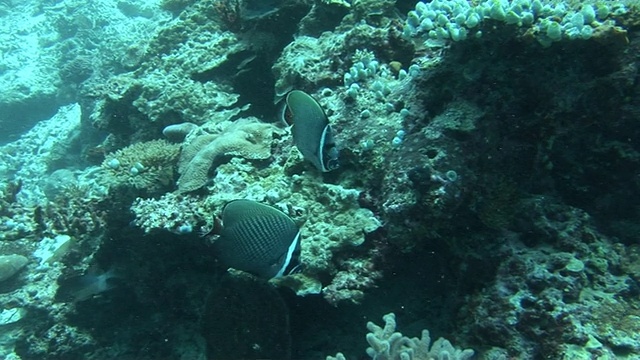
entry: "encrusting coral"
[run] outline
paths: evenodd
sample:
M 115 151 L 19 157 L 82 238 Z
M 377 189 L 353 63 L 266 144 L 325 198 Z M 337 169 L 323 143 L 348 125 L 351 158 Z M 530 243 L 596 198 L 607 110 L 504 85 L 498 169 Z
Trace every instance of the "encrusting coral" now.
M 353 258 L 354 247 L 364 246 L 367 236 L 380 228 L 381 224 L 372 211 L 359 206 L 358 201 L 360 191 L 338 185 L 320 183 L 315 177 L 298 175 L 286 175 L 281 165 L 275 163 L 268 167 L 260 167 L 241 157 L 234 157 L 227 163 L 218 165 L 211 185 L 206 187 L 208 195 L 169 193 L 159 198 L 137 199 L 130 209 L 137 216 L 134 222 L 148 233 L 163 229 L 179 234 L 208 232 L 213 224 L 214 215 L 229 201 L 241 198 L 262 202 L 281 209 L 299 223 L 303 224 L 300 261 L 305 264 L 305 271 L 278 279 L 276 284 L 289 287 L 300 295 L 325 293 L 325 298 L 333 304 L 346 300 L 354 302 L 361 300 L 366 289 L 373 287 L 381 275 L 375 267 L 374 261 L 364 258 Z M 326 279 L 330 285 L 324 289 L 322 279 Z M 326 212 L 327 208 L 335 209 L 337 212 Z M 339 277 L 334 281 L 330 281 L 334 276 Z
M 284 131 L 273 125 L 260 122 L 255 118 L 244 118 L 233 122 L 229 121 L 216 124 L 212 128 L 207 128 L 207 124 L 190 132 L 185 141 L 180 155 L 178 171 L 181 175 L 178 181 L 178 190 L 183 193 L 196 190 L 204 186 L 209 178 L 208 174 L 217 158 L 224 155 L 233 155 L 252 160 L 265 159 L 271 157 L 271 142 L 274 133 L 280 133 Z
M 184 234 L 192 232 L 197 227 L 202 231 L 203 227 L 208 229 L 213 226 L 213 218 L 210 214 L 211 210 L 202 204 L 201 200 L 188 194 L 179 194 L 175 192 L 165 194 L 159 198 L 151 198 L 149 199 L 137 198 L 132 205 L 132 211 L 137 215 L 134 223 L 148 233 L 154 230 L 164 229 L 177 234 Z

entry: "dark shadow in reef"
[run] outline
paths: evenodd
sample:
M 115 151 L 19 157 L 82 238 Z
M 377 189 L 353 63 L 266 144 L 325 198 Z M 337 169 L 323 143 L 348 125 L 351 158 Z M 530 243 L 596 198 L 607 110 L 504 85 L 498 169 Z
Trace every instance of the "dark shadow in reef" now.
M 358 305 L 346 302 L 334 306 L 329 304 L 320 296 L 298 297 L 287 291 L 281 291 L 290 311 L 292 342 L 292 358 L 321 358 L 341 352 L 349 359 L 368 359 L 365 350 L 368 346 L 365 337 L 367 333 L 366 324 L 369 320 L 383 326 L 382 316 L 390 312 L 395 312 L 398 325 L 397 330 L 410 337 L 419 337 L 423 329 L 429 329 L 433 339 L 443 336 L 452 340 L 456 329 L 456 317 L 463 295 L 460 290 L 457 270 L 448 266 L 452 261 L 449 254 L 435 245 L 409 254 L 395 254 L 398 256 L 388 256 L 393 262 L 386 263 L 384 278 L 377 283 L 377 287 L 366 291 L 366 298 Z
M 451 102 L 461 98 L 477 104 L 485 113 L 468 145 L 470 170 L 488 182 L 503 179 L 517 185 L 517 191 L 558 197 L 568 204 L 588 211 L 603 229 L 630 242 L 640 229 L 636 224 L 639 215 L 637 210 L 639 157 L 640 129 L 636 125 L 640 107 L 640 86 L 638 66 L 640 39 L 629 36 L 630 43 L 623 47 L 605 41 L 581 40 L 557 43 L 545 48 L 536 43 L 513 37 L 513 30 L 493 32 L 490 39 L 473 39 L 452 45 L 440 66 L 430 70 L 424 81 L 424 106 L 437 115 Z M 492 185 L 479 180 L 478 188 Z

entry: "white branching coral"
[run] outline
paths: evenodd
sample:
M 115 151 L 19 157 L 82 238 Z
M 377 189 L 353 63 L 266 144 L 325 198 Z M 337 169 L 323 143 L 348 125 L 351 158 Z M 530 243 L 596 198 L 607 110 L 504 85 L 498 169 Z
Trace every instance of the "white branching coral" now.
M 372 322 L 367 322 L 367 328 L 370 332 L 365 336 L 370 346 L 367 350 L 367 354 L 374 360 L 424 360 L 439 359 L 462 360 L 470 359 L 473 355 L 475 351 L 469 349 L 461 350 L 456 348 L 446 339 L 440 338 L 431 345 L 431 338 L 428 330 L 423 330 L 421 338 L 409 338 L 396 331 L 396 322 L 394 313 L 390 313 L 382 317 L 385 322 L 384 327 L 380 327 Z
M 367 322 L 367 328 L 370 332 L 366 335 L 366 339 L 370 346 L 366 351 L 369 356 L 375 360 L 465 360 L 469 359 L 474 355 L 474 351 L 470 349 L 466 349 L 462 350 L 454 347 L 448 340 L 441 338 L 432 343 L 428 329 L 423 330 L 421 338 L 410 338 L 396 331 L 396 321 L 394 313 L 390 313 L 383 316 L 385 323 L 384 327 L 380 327 L 372 322 Z M 339 352 L 335 357 L 329 355 L 326 360 L 345 360 L 345 356 Z

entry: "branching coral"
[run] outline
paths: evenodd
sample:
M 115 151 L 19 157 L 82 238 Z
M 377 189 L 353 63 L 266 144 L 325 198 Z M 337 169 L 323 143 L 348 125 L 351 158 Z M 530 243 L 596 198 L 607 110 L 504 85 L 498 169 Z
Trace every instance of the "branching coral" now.
M 454 347 L 448 340 L 441 338 L 432 343 L 428 329 L 423 330 L 421 338 L 410 338 L 405 336 L 401 333 L 396 331 L 396 320 L 393 312 L 383 316 L 385 323 L 384 327 L 380 327 L 372 322 L 367 322 L 367 328 L 370 332 L 366 336 L 367 342 L 371 345 L 367 349 L 367 353 L 373 360 L 428 360 L 439 359 L 462 360 L 470 359 L 474 355 L 474 351 L 470 349 L 461 350 Z M 328 355 L 327 360 L 341 359 L 345 359 L 343 354 L 339 353 L 334 357 Z
M 66 186 L 64 190 L 45 206 L 42 209 L 42 214 L 38 216 L 38 212 L 34 213 L 35 220 L 44 231 L 56 234 L 67 234 L 76 237 L 90 237 L 100 233 L 106 229 L 106 219 L 107 215 L 102 205 L 102 200 L 91 194 L 91 186 L 75 184 Z

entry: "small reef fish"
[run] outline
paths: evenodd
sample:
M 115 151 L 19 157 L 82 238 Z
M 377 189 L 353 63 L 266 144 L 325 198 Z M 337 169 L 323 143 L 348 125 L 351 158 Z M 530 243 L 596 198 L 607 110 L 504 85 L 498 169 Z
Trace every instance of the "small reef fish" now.
M 315 99 L 305 92 L 298 90 L 292 90 L 284 97 L 284 104 L 280 115 L 283 122 L 292 126 L 292 133 L 294 143 L 304 157 L 309 161 L 318 169 L 323 172 L 328 172 L 335 169 L 339 166 L 339 153 L 334 140 L 332 130 L 327 117 L 319 103 Z
M 269 279 L 291 274 L 300 269 L 299 257 L 300 253 L 300 229 L 291 218 L 276 208 L 250 200 L 238 199 L 227 203 L 223 208 L 218 229 L 213 230 L 221 236 L 213 244 L 214 251 L 221 263 L 228 267 L 247 272 L 263 278 Z
M 58 289 L 55 298 L 57 302 L 78 302 L 87 300 L 106 291 L 113 289 L 116 285 L 114 279 L 118 278 L 113 270 L 102 273 L 98 273 L 91 268 L 86 274 L 74 276 L 58 280 Z

